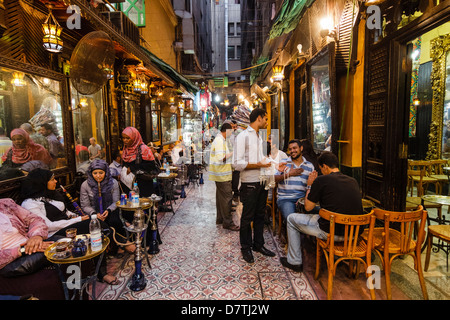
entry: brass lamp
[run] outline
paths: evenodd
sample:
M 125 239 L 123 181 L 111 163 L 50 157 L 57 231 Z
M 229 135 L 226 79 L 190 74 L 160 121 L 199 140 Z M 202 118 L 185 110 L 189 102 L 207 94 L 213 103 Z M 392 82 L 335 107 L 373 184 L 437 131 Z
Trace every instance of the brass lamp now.
M 144 80 L 142 81 L 141 82 L 141 94 L 147 94 L 148 92 L 148 83 Z
M 284 74 L 283 70 L 285 68 L 281 65 L 274 65 L 272 69 L 272 76 L 271 78 L 274 82 L 281 81 L 284 79 Z
M 133 91 L 136 92 L 141 92 L 142 88 L 141 86 L 141 82 L 137 77 L 133 82 Z
M 62 27 L 58 23 L 52 13 L 50 8 L 50 12 L 43 25 L 42 25 L 44 33 L 43 41 L 43 45 L 46 50 L 54 53 L 58 53 L 62 51 L 63 46 L 63 42 L 61 38 Z

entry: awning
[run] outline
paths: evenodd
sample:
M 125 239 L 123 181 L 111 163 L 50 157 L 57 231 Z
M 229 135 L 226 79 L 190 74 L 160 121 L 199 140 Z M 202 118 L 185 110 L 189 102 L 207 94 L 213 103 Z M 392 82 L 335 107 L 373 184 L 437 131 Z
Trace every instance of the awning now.
M 200 89 L 196 86 L 190 81 L 180 74 L 174 69 L 172 67 L 162 60 L 145 48 L 141 46 L 141 48 L 146 55 L 148 56 L 152 63 L 156 65 L 171 78 L 176 82 L 180 84 L 188 91 L 195 95 L 199 90 Z
M 306 8 L 310 6 L 314 3 L 314 0 L 285 0 L 281 8 L 269 33 L 269 40 L 280 36 L 285 33 L 288 33 L 295 29 L 304 13 Z
M 261 74 L 264 70 L 266 67 L 266 63 L 264 63 L 269 61 L 269 57 L 267 56 L 260 56 L 256 62 L 257 67 L 251 69 L 250 78 L 250 84 L 252 85 Z

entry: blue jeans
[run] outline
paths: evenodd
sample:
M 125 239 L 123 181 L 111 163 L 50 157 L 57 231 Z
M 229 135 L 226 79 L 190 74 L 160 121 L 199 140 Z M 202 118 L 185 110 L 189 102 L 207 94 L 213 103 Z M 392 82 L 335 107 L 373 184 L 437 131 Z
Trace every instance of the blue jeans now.
M 279 199 L 281 200 L 277 200 L 277 205 L 280 211 L 284 221 L 286 221 L 288 216 L 292 213 L 296 212 L 296 203 L 298 199 Z
M 287 260 L 290 264 L 294 265 L 298 265 L 302 264 L 302 256 L 301 237 L 301 233 L 314 236 L 325 241 L 328 237 L 328 233 L 320 229 L 318 221 L 320 217 L 319 214 L 290 214 L 287 220 L 288 250 Z M 335 236 L 335 241 L 342 241 L 344 237 L 340 236 Z

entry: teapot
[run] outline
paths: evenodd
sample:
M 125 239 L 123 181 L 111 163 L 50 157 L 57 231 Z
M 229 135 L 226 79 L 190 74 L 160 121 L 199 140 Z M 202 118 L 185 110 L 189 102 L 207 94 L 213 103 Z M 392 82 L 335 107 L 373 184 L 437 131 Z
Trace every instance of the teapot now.
M 87 250 L 87 246 L 83 239 L 79 239 L 75 241 L 74 240 L 72 251 L 72 256 L 76 258 L 77 257 L 81 257 L 85 255 L 86 255 Z

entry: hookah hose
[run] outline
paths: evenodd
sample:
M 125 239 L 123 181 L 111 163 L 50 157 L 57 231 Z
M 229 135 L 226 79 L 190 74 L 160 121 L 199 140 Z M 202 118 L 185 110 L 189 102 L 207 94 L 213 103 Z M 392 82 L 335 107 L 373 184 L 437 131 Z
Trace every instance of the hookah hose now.
M 124 243 L 117 240 L 116 238 L 116 232 L 115 228 L 110 226 L 110 229 L 112 229 L 113 233 L 112 237 L 115 243 L 120 246 L 126 246 L 135 244 L 135 242 L 130 242 L 128 241 Z M 123 238 L 126 239 L 126 237 L 118 233 L 117 234 L 118 235 Z
M 82 210 L 78 204 L 71 196 L 67 191 L 61 184 L 60 186 L 62 190 L 71 202 L 72 203 L 74 207 L 78 212 L 81 216 L 84 216 L 85 214 Z
M 99 198 L 98 196 L 99 208 L 100 214 L 103 214 L 103 205 L 102 201 L 101 186 L 99 180 L 98 183 L 98 188 Z

